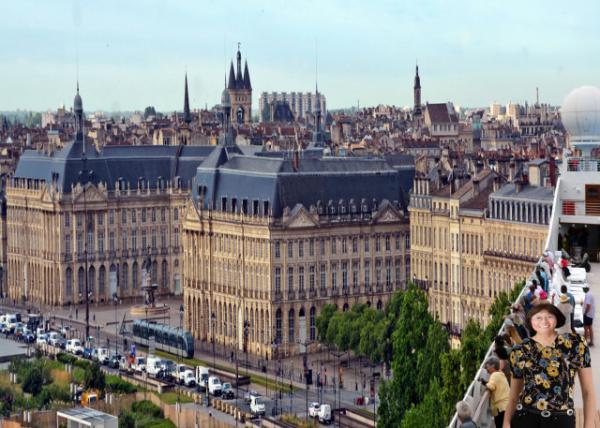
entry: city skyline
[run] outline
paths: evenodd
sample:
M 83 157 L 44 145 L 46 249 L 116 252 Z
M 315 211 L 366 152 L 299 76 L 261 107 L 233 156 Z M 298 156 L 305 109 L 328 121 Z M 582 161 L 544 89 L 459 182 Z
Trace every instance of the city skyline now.
M 88 111 L 134 111 L 151 105 L 164 112 L 183 109 L 183 79 L 187 69 L 192 109 L 218 104 L 225 72 L 235 54 L 238 42 L 251 70 L 255 106 L 261 92 L 314 90 L 317 67 L 319 87 L 327 96 L 332 109 L 356 106 L 384 104 L 410 107 L 415 61 L 419 63 L 423 89 L 423 103 L 452 101 L 459 106 L 485 106 L 495 101 L 501 103 L 535 101 L 535 87 L 540 88 L 540 100 L 558 105 L 573 86 L 597 83 L 594 73 L 599 63 L 596 46 L 578 30 L 586 26 L 596 33 L 592 21 L 600 6 L 590 3 L 574 11 L 566 5 L 556 5 L 551 12 L 539 7 L 541 3 L 519 4 L 520 14 L 505 5 L 460 2 L 449 8 L 445 1 L 406 6 L 383 1 L 368 8 L 357 2 L 343 3 L 292 2 L 269 4 L 245 2 L 228 6 L 217 4 L 192 5 L 164 2 L 93 5 L 66 1 L 48 5 L 28 1 L 4 5 L 0 35 L 5 42 L 0 57 L 0 110 L 49 110 L 63 103 L 69 106 L 78 76 Z

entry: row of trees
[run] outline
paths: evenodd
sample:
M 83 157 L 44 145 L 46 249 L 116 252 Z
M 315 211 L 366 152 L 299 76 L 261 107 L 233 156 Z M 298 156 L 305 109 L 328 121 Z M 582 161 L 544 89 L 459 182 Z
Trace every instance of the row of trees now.
M 410 283 L 407 290 L 395 293 L 382 312 L 362 304 L 357 304 L 348 311 L 340 312 L 332 305 L 325 305 L 316 321 L 320 340 L 343 351 L 352 351 L 355 355 L 366 357 L 373 363 L 382 363 L 391 368 L 394 375 L 389 381 L 382 381 L 379 393 L 380 399 L 378 427 L 446 427 L 454 412 L 454 404 L 461 399 L 472 381 L 491 343 L 499 329 L 510 304 L 517 296 L 523 284 L 521 282 L 509 295 L 503 292 L 496 298 L 490 310 L 491 321 L 485 330 L 477 321 L 470 320 L 462 333 L 460 349 L 450 349 L 448 333 L 444 325 L 432 317 L 428 310 L 428 303 L 426 293 Z

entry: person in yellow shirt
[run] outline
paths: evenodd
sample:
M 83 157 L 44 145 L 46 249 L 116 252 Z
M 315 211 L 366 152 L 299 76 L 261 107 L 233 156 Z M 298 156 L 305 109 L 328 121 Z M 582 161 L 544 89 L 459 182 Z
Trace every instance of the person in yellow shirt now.
M 490 392 L 490 399 L 492 414 L 494 418 L 496 428 L 502 428 L 504 413 L 508 404 L 510 388 L 505 374 L 500 369 L 500 360 L 496 357 L 492 356 L 485 361 L 484 367 L 489 374 L 489 380 L 479 379 Z

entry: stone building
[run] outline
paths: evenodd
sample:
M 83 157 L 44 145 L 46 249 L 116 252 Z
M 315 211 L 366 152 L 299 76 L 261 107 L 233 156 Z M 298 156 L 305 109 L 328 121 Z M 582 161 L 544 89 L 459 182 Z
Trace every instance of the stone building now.
M 75 98 L 76 134 L 74 140 L 59 151 L 51 153 L 29 150 L 24 153 L 6 189 L 7 272 L 8 294 L 10 298 L 42 304 L 63 305 L 86 300 L 86 284 L 92 302 L 104 302 L 115 293 L 122 299 L 141 297 L 142 263 L 149 251 L 153 260 L 152 281 L 158 285 L 159 294 L 181 294 L 181 222 L 185 205 L 189 197 L 189 185 L 197 166 L 214 147 L 164 146 L 105 146 L 100 152 L 86 139 L 82 101 L 78 92 Z
M 252 89 L 247 61 L 245 63 L 244 70 L 242 74 L 241 61 L 241 55 L 238 43 L 238 49 L 236 57 L 236 61 L 237 67 L 235 72 L 233 62 L 231 62 L 227 87 L 229 94 L 231 105 L 231 123 L 242 124 L 249 124 L 252 120 Z
M 439 187 L 427 177 L 415 178 L 409 209 L 412 244 L 411 251 L 411 276 L 428 290 L 430 310 L 442 322 L 447 324 L 453 333 L 459 334 L 469 319 L 475 319 L 485 326 L 489 320 L 489 309 L 498 293 L 510 291 L 516 282 L 528 278 L 535 263 L 543 253 L 552 206 L 553 187 L 547 185 L 539 168 L 541 162 L 534 161 L 528 164 L 528 169 L 513 182 L 501 185 L 501 178 L 493 171 L 486 169 L 460 185 L 448 184 Z M 529 183 L 527 176 L 537 178 Z
M 358 301 L 381 309 L 394 291 L 405 287 L 409 272 L 409 228 L 404 205 L 401 172 L 380 159 L 327 158 L 322 156 L 322 149 L 313 149 L 291 155 L 277 154 L 242 156 L 236 146 L 224 138 L 215 151 L 198 167 L 184 223 L 184 304 L 186 308 L 185 325 L 197 339 L 209 341 L 214 337 L 217 343 L 242 349 L 247 345 L 248 352 L 268 358 L 275 354 L 291 355 L 316 346 L 316 317 L 325 303 L 333 303 L 345 311 Z

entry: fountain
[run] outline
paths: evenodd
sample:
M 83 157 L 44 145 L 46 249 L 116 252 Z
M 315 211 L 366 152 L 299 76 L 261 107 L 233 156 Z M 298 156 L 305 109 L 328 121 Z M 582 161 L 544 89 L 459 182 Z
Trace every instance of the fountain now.
M 158 287 L 157 283 L 151 283 L 152 274 L 151 276 L 152 260 L 150 254 L 150 248 L 148 254 L 142 266 L 142 268 L 144 275 L 143 284 L 141 288 L 144 293 L 144 305 L 135 305 L 130 310 L 131 315 L 135 317 L 144 317 L 148 318 L 150 317 L 165 316 L 165 314 L 169 312 L 169 306 L 163 303 L 159 304 L 156 303 L 155 294 Z

